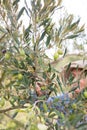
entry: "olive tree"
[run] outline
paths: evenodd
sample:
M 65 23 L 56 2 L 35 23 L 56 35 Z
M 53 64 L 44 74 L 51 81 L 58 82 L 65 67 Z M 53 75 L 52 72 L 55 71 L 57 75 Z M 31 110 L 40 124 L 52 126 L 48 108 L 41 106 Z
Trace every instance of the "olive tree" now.
M 51 96 L 56 95 L 60 92 L 64 93 L 64 92 L 60 78 L 60 70 L 56 70 L 54 66 L 51 65 L 53 61 L 55 62 L 66 55 L 67 49 L 63 46 L 65 42 L 69 42 L 70 38 L 71 39 L 82 37 L 84 29 L 84 25 L 79 26 L 80 19 L 75 20 L 73 15 L 69 14 L 63 16 L 58 18 L 58 27 L 53 20 L 53 15 L 56 13 L 54 12 L 60 10 L 63 8 L 62 4 L 62 0 L 30 0 L 30 7 L 25 0 L 25 6 L 19 9 L 20 0 L 0 0 L 0 20 L 1 18 L 0 25 L 0 117 L 1 123 L 0 128 L 4 128 L 8 130 L 12 129 L 13 130 L 17 129 L 17 128 L 25 130 L 37 130 L 48 129 L 57 130 L 58 128 L 63 129 L 71 127 L 74 127 L 75 122 L 71 123 L 74 124 L 71 126 L 68 120 L 72 121 L 75 119 L 79 120 L 75 117 L 75 112 L 73 115 L 66 117 L 63 112 L 58 111 L 55 107 L 51 107 L 46 103 L 47 99 Z M 56 47 L 56 51 L 54 54 L 53 59 L 51 59 L 47 56 L 46 51 Z M 23 24 L 21 17 L 23 17 L 23 13 L 26 13 L 29 23 L 26 28 Z M 62 122 L 64 121 L 66 125 L 61 127 L 57 122 L 58 117 L 60 117 Z M 67 107 L 67 112 L 72 109 L 69 104 Z M 6 124 L 4 127 L 4 120 Z M 78 116 L 82 116 L 80 111 L 80 115 Z M 58 101 L 55 100 L 56 104 Z

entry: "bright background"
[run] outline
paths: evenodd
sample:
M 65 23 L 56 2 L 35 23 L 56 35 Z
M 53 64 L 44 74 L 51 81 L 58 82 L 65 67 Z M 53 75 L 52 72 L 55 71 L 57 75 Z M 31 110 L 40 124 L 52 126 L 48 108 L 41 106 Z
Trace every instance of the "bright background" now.
M 71 13 L 75 15 L 76 16 L 80 16 L 81 18 L 81 22 L 86 24 L 86 28 L 87 26 L 87 0 L 63 0 L 64 5 L 66 8 L 68 13 Z
M 80 16 L 81 18 L 81 22 L 86 24 L 86 28 L 87 26 L 87 0 L 63 0 L 63 4 L 66 9 L 68 13 L 71 13 L 75 15 L 76 16 Z M 19 3 L 20 8 L 24 6 L 24 0 L 20 0 L 20 5 Z M 30 0 L 25 0 L 28 2 L 30 2 Z M 25 20 L 25 26 L 26 24 L 27 20 L 26 22 Z
M 87 35 L 87 14 L 86 15 L 87 11 L 87 0 L 62 0 L 62 4 L 65 8 L 67 10 L 68 14 L 72 14 L 76 17 L 78 18 L 79 16 L 81 18 L 80 23 L 81 24 L 85 24 L 85 29 L 86 31 L 85 31 Z M 26 28 L 29 24 L 29 22 L 27 18 L 27 15 L 23 14 L 25 15 L 22 16 L 23 22 Z M 55 50 L 56 49 L 52 49 L 48 51 L 47 52 L 47 53 L 50 58 L 54 58 L 53 57 Z M 21 9 L 24 5 L 25 7 L 24 0 L 20 0 L 20 4 L 19 5 Z M 71 53 L 73 53 L 72 50 L 73 52 L 72 47 L 72 45 L 67 46 L 69 47 Z M 57 17 L 58 13 L 56 13 L 54 17 L 54 20 L 57 21 Z M 31 0 L 26 0 L 28 4 L 29 7 L 30 1 Z M 87 45 L 86 43 L 85 48 L 87 51 Z M 61 11 L 62 11 L 60 8 L 60 14 L 61 16 Z

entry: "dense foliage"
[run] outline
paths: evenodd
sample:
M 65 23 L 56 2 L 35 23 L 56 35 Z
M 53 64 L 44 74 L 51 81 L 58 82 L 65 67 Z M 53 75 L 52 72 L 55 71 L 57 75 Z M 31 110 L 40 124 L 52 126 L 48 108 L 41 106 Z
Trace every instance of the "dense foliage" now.
M 61 92 L 66 93 L 65 87 L 63 83 L 60 78 L 60 70 L 56 69 L 52 64 L 54 60 L 55 63 L 58 59 L 64 58 L 68 50 L 63 46 L 64 41 L 69 43 L 70 38 L 71 39 L 82 37 L 84 29 L 84 25 L 79 26 L 80 19 L 75 21 L 73 15 L 68 14 L 58 19 L 58 27 L 53 20 L 53 16 L 56 11 L 61 10 L 62 6 L 62 0 L 31 0 L 31 5 L 29 6 L 25 0 L 25 6 L 19 9 L 20 0 L 0 0 L 0 128 L 8 130 L 14 130 L 18 129 L 22 130 L 56 130 L 61 129 L 65 130 L 77 128 L 77 129 L 86 129 L 83 123 L 81 127 L 80 126 L 76 126 L 80 119 L 82 119 L 86 112 L 84 105 L 86 101 L 83 94 L 78 96 L 76 100 L 69 100 L 68 103 L 60 99 L 55 99 L 52 106 L 49 106 L 46 101 L 50 96 L 54 96 Z M 27 19 L 29 23 L 26 29 L 22 23 L 21 16 L 23 17 L 23 13 L 27 13 Z M 54 53 L 53 60 L 46 55 L 46 51 L 56 47 L 56 52 Z M 82 103 L 84 99 L 84 104 Z M 68 97 L 65 98 L 68 100 Z M 56 105 L 59 104 L 59 106 Z

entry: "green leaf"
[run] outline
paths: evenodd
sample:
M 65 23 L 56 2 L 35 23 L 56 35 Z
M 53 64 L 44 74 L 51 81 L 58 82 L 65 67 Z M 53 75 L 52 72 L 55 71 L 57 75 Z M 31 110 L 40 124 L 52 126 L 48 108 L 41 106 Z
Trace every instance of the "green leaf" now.
M 18 37 L 18 35 L 15 31 L 12 35 L 13 38 L 15 42 L 19 45 L 20 43 Z
M 55 85 L 53 84 L 55 83 L 51 83 L 48 88 L 51 92 L 51 93 L 54 92 L 57 96 L 57 90 Z
M 70 62 L 67 67 L 66 69 L 66 73 L 70 70 L 71 62 Z
M 3 3 L 7 11 L 10 10 L 11 10 L 10 4 L 9 0 L 3 0 Z
M 48 108 L 46 103 L 44 101 L 43 103 L 43 107 L 45 111 L 46 113 L 48 109 Z
M 58 6 L 60 6 L 62 2 L 62 0 L 58 0 Z
M 79 82 L 78 85 L 72 88 L 71 88 L 69 92 L 75 92 L 75 91 L 78 87 L 80 90 Z
M 51 38 L 50 34 L 47 38 L 46 42 L 46 46 L 48 46 L 50 42 Z
M 58 36 L 59 36 L 62 30 L 62 26 L 60 26 L 58 32 Z
M 0 27 L 0 31 L 4 33 L 8 32 L 1 26 Z
M 26 28 L 24 34 L 24 38 L 27 39 L 29 35 L 29 31 L 30 32 L 32 31 L 30 30 L 32 25 L 30 24 L 28 28 Z
M 19 54 L 19 49 L 18 48 L 15 44 L 14 46 L 14 48 Z
M 74 79 L 74 77 L 71 72 L 69 77 L 68 81 L 69 79 L 69 84 L 73 84 L 72 83 Z
M 17 116 L 18 112 L 16 112 L 18 111 L 14 112 L 11 118 L 13 119 Z
M 17 59 L 15 58 L 14 57 L 14 61 L 13 61 L 15 66 L 18 67 L 19 67 L 19 64 Z
M 27 68 L 25 64 L 24 65 L 24 61 L 22 61 L 20 62 L 21 68 L 26 70 Z
M 80 31 L 75 32 L 77 33 L 80 33 L 84 31 L 84 25 L 82 25 L 79 30 Z
M 70 29 L 74 28 L 75 26 L 79 24 L 80 20 L 80 17 L 78 20 L 70 25 L 69 28 Z
M 25 9 L 25 7 L 22 7 L 20 11 L 19 12 L 18 17 L 17 15 L 17 20 L 19 20 L 19 19 L 23 13 Z
M 40 39 L 40 41 L 43 40 L 44 37 L 46 33 L 46 31 L 44 31 L 41 36 Z
M 58 76 L 58 74 L 56 79 L 60 88 L 61 92 L 63 93 L 62 83 L 61 82 Z
M 45 100 L 46 99 L 46 95 L 39 97 L 36 98 L 39 100 Z
M 31 57 L 28 55 L 27 54 L 26 60 L 29 65 L 33 66 L 33 62 Z
M 10 72 L 14 75 L 16 75 L 20 72 L 17 70 L 13 70 Z
M 25 11 L 28 17 L 30 17 L 29 12 L 31 12 L 30 8 L 28 13 L 28 11 L 25 7 Z
M 50 118 L 52 118 L 56 116 L 56 114 L 57 116 L 56 111 L 51 111 L 48 116 Z
M 56 74 L 54 73 L 51 78 L 52 81 L 56 76 Z
M 75 38 L 79 36 L 78 34 L 74 34 L 76 35 L 71 35 L 66 37 L 65 39 L 71 39 Z
M 13 2 L 13 6 L 19 3 L 17 2 L 20 2 L 20 0 L 16 0 Z
M 29 80 L 27 76 L 25 74 L 23 80 L 25 86 L 28 87 L 29 85 Z
M 58 124 L 56 122 L 55 126 L 55 130 L 58 130 Z
M 1 43 L 4 39 L 6 35 L 6 33 L 4 34 L 0 37 L 0 41 Z
M 46 26 L 47 23 L 49 22 L 50 18 L 48 18 L 44 20 L 39 26 L 39 27 L 43 25 Z
M 74 126 L 76 126 L 78 122 L 82 120 L 83 114 L 82 113 L 78 113 L 78 117 L 75 113 L 74 115 L 74 119 L 71 120 L 71 124 Z M 78 124 L 78 126 L 79 126 L 79 125 Z
M 44 71 L 43 73 L 43 78 L 46 79 L 47 77 L 46 73 Z
M 64 53 L 63 58 L 64 58 L 67 52 L 67 48 L 66 47 Z
M 49 63 L 48 65 L 49 67 L 47 71 L 47 72 L 51 72 L 51 64 Z
M 3 0 L 3 4 L 5 5 L 6 4 L 6 0 Z

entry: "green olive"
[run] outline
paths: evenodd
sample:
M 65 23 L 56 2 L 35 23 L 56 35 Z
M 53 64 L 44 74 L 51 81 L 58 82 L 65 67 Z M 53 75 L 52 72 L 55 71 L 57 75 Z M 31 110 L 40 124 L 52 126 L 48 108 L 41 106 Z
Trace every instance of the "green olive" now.
M 54 53 L 54 60 L 57 60 L 59 58 L 59 54 L 57 53 L 58 52 Z
M 83 94 L 86 99 L 87 97 L 87 92 L 86 90 Z
M 18 77 L 18 80 L 22 80 L 23 78 L 23 76 L 20 72 L 17 77 Z
M 63 53 L 62 49 L 58 49 L 57 53 L 60 55 L 64 54 Z
M 41 90 L 46 90 L 47 87 L 45 86 L 41 86 Z
M 75 103 L 73 103 L 72 106 L 73 109 L 77 109 L 77 104 Z
M 9 52 L 8 52 L 6 53 L 5 54 L 5 59 L 8 60 L 9 60 L 11 56 Z

